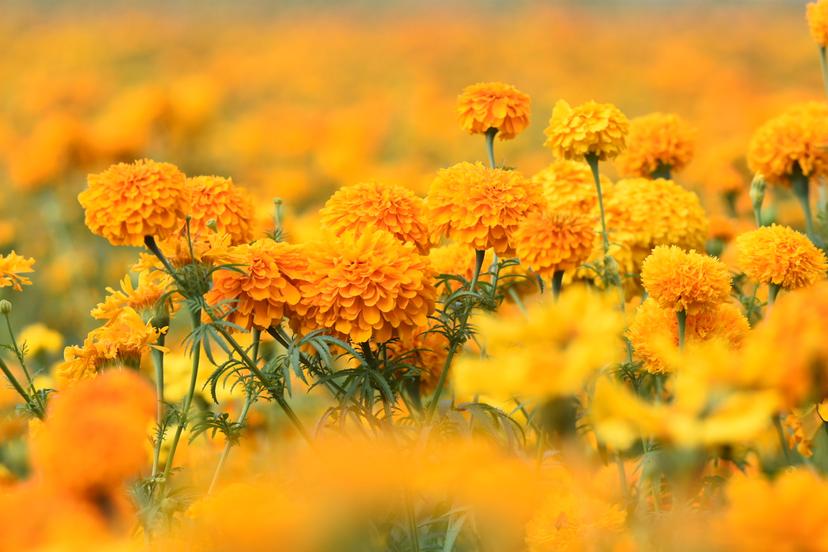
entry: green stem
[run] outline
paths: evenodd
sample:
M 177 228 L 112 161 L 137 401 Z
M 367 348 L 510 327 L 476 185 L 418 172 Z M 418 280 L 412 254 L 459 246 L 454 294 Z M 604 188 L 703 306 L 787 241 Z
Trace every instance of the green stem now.
M 156 349 L 152 349 L 152 357 L 155 371 L 157 402 L 156 411 L 156 416 L 158 427 L 161 428 L 165 414 L 164 391 L 164 355 L 163 351 Z M 163 440 L 163 435 L 159 433 L 154 449 L 152 472 L 152 477 L 157 476 L 160 459 L 160 453 Z M 163 347 L 165 343 L 165 334 L 161 333 L 158 338 L 157 345 Z
M 411 498 L 410 493 L 406 492 L 404 498 L 408 523 L 409 539 L 410 539 L 413 552 L 420 552 L 420 548 L 417 521 Z
M 562 270 L 558 270 L 553 273 L 552 282 L 551 280 L 552 287 L 553 297 L 556 301 L 560 294 L 562 288 L 562 284 L 564 273 Z
M 200 341 L 196 340 L 192 352 L 192 366 L 190 380 L 187 393 L 182 406 L 182 411 L 180 415 L 180 419 L 175 431 L 163 473 L 165 482 L 167 481 L 173 466 L 174 458 L 181 436 L 188 422 L 189 412 L 196 389 L 200 358 L 201 345 Z M 201 307 L 197 307 L 191 314 L 194 331 L 200 327 L 201 323 Z
M 787 465 L 791 466 L 791 454 L 788 447 L 784 429 L 781 422 L 781 416 L 777 414 L 773 416 L 773 422 L 776 429 L 782 451 L 786 461 Z
M 528 315 L 528 312 L 522 300 L 517 292 L 513 286 L 509 287 L 507 292 L 510 297 L 516 305 L 523 315 Z
M 426 425 L 430 424 L 432 420 L 437 407 L 446 382 L 448 373 L 454 357 L 462 345 L 462 342 L 455 342 L 450 344 L 447 356 L 446 358 L 436 386 L 434 394 L 427 408 L 425 421 Z M 461 318 L 460 336 L 465 333 L 472 306 L 467 305 Z
M 7 329 L 10 336 L 11 342 L 15 352 L 30 388 L 33 393 L 36 391 L 32 377 L 29 372 L 25 363 L 25 359 L 23 353 L 18 346 L 11 324 L 9 314 L 4 314 Z
M 603 203 L 602 190 L 599 172 L 598 155 L 591 153 L 585 156 L 586 161 L 589 165 L 591 170 L 596 188 L 602 233 L 602 239 L 603 251 L 605 259 L 609 256 L 609 242 L 604 209 Z
M 0 368 L 13 387 L 29 406 L 33 405 L 32 399 L 30 397 L 14 376 L 8 366 L 2 358 L 0 358 Z M 39 407 L 36 412 L 39 418 L 43 419 L 43 415 Z
M 828 59 L 826 59 L 826 46 L 820 46 L 819 50 L 820 56 L 820 60 L 821 70 L 824 88 L 827 96 L 828 94 Z
M 487 130 L 485 134 L 486 140 L 486 144 L 490 167 L 494 169 L 496 166 L 494 154 L 494 139 L 498 131 L 497 128 L 492 127 Z
M 790 180 L 793 193 L 799 201 L 804 214 L 806 226 L 806 233 L 813 243 L 818 247 L 823 247 L 822 241 L 816 234 L 810 205 L 809 182 L 809 178 L 804 175 L 798 163 L 796 163 L 790 176 Z
M 769 283 L 768 302 L 769 307 L 774 304 L 779 292 L 781 288 L 780 284 Z
M 475 265 L 472 280 L 470 286 L 470 290 L 473 291 L 477 285 L 485 256 L 485 250 L 475 250 Z
M 678 324 L 678 342 L 679 348 L 684 348 L 685 340 L 686 322 L 686 318 L 687 314 L 685 310 L 680 310 L 676 312 Z

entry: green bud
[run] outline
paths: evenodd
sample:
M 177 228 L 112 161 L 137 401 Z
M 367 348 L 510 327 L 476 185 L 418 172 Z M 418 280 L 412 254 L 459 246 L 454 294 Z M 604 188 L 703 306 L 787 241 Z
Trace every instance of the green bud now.
M 751 183 L 749 193 L 754 209 L 761 208 L 765 194 L 766 182 L 762 173 L 756 173 Z
M 3 299 L 4 300 L 0 300 L 0 314 L 5 315 L 9 315 L 12 311 L 12 304 L 9 300 Z

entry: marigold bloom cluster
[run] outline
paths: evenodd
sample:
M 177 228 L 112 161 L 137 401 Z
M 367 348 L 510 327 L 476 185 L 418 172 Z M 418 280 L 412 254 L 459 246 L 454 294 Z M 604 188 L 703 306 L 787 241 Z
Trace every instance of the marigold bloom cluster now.
M 367 182 L 341 188 L 328 199 L 325 205 L 320 211 L 320 221 L 323 227 L 338 235 L 350 231 L 359 234 L 376 229 L 384 230 L 392 234 L 401 242 L 413 244 L 421 254 L 427 254 L 431 245 L 431 239 L 427 223 L 427 216 L 424 201 L 405 187 L 394 185 L 386 185 L 376 182 Z
M 751 280 L 760 283 L 777 285 L 788 290 L 809 286 L 819 280 L 825 279 L 828 263 L 824 252 L 816 247 L 805 235 L 788 227 L 774 224 L 739 235 L 735 241 L 738 257 L 738 265 Z
M 488 168 L 479 163 L 474 164 L 465 162 L 439 171 L 430 186 L 427 202 L 433 234 L 437 237 L 444 235 L 457 242 L 467 244 L 477 250 L 493 249 L 500 256 L 514 256 L 513 233 L 527 214 L 541 206 L 542 198 L 539 186 L 515 171 Z
M 253 199 L 247 190 L 234 184 L 232 179 L 215 176 L 199 176 L 186 179 L 189 206 L 187 213 L 190 217 L 190 233 L 201 234 L 208 232 L 208 223 L 214 222 L 216 231 L 228 234 L 233 245 L 249 242 L 253 236 L 251 224 L 253 216 Z
M 633 119 L 630 124 L 626 150 L 615 160 L 623 175 L 638 177 L 650 177 L 659 171 L 665 169 L 673 173 L 680 171 L 689 163 L 694 154 L 695 130 L 685 121 L 676 114 L 654 113 Z
M 591 254 L 596 238 L 591 218 L 581 215 L 558 214 L 547 208 L 534 211 L 528 215 L 518 227 L 514 234 L 514 240 L 517 256 L 522 264 L 544 277 L 549 279 L 556 272 L 578 268 Z
M 401 243 L 388 232 L 376 231 L 358 236 L 350 232 L 307 247 L 308 267 L 307 279 L 300 286 L 302 301 L 297 306 L 298 314 L 319 327 L 333 330 L 348 337 L 354 342 L 387 341 L 394 337 L 411 338 L 418 329 L 428 325 L 428 317 L 435 307 L 436 291 L 434 284 L 434 273 L 427 257 L 419 255 L 413 245 Z
M 814 178 L 828 174 L 828 151 L 825 147 L 828 142 L 828 104 L 821 102 L 807 102 L 793 106 L 780 115 L 769 120 L 756 131 L 751 139 L 748 150 L 748 165 L 752 172 L 761 172 L 769 183 L 787 187 L 791 186 L 791 178 L 798 169 L 805 177 Z
M 466 87 L 458 97 L 457 104 L 457 111 L 460 123 L 464 130 L 472 134 L 485 134 L 490 128 L 497 129 L 497 135 L 502 140 L 512 139 L 526 128 L 529 122 L 530 102 L 530 97 L 511 85 L 499 82 L 477 83 Z
M 593 155 L 602 160 L 615 158 L 625 149 L 629 124 L 627 117 L 614 105 L 590 101 L 573 108 L 565 100 L 559 100 L 555 105 L 549 124 L 545 131 L 546 137 L 545 146 L 551 149 L 554 155 L 561 159 L 583 160 L 587 155 Z
M 642 266 L 642 282 L 647 292 L 663 309 L 674 312 L 683 311 L 689 314 L 713 308 L 729 299 L 732 279 L 726 265 L 717 259 L 691 251 L 687 252 L 676 246 L 657 246 L 645 260 Z
M 806 12 L 807 16 L 807 20 L 810 32 L 813 39 L 819 46 L 824 47 L 828 44 L 828 1 L 824 0 L 818 0 L 808 3 Z
M 585 162 L 562 159 L 554 161 L 531 178 L 542 186 L 544 198 L 551 209 L 566 212 L 570 212 L 593 216 L 597 214 L 597 195 L 591 170 Z M 605 202 L 610 190 L 611 181 L 602 175 L 602 190 Z
M 79 194 L 78 199 L 85 211 L 85 221 L 88 228 L 95 234 L 105 238 L 113 245 L 143 245 L 145 236 L 164 238 L 172 235 L 182 227 L 187 208 L 187 192 L 185 175 L 172 164 L 140 159 L 132 164 L 120 163 L 112 166 L 104 172 L 88 175 L 88 188 Z
M 17 291 L 22 291 L 22 285 L 31 285 L 31 280 L 23 274 L 34 272 L 33 265 L 36 259 L 23 257 L 12 250 L 8 255 L 0 256 L 0 288 L 9 287 Z

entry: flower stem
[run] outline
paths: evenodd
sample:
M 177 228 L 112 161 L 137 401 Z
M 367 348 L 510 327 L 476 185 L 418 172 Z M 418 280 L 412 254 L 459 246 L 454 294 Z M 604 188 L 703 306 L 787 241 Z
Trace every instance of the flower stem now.
M 781 415 L 773 415 L 773 422 L 777 432 L 778 438 L 779 436 L 780 446 L 786 461 L 787 465 L 791 465 L 791 456 L 786 440 L 784 429 L 781 422 Z
M 769 307 L 773 305 L 781 288 L 781 284 L 769 283 L 768 302 Z
M 485 254 L 485 250 L 475 250 L 475 265 L 472 280 L 470 286 L 470 290 L 474 291 L 478 281 L 484 260 Z
M 558 270 L 553 273 L 552 282 L 552 286 L 553 297 L 556 301 L 560 294 L 562 288 L 562 284 L 564 273 L 562 270 Z
M 494 169 L 496 166 L 494 154 L 494 139 L 498 131 L 497 128 L 492 127 L 487 130 L 485 134 L 487 151 L 489 160 L 490 167 Z
M 17 380 L 3 359 L 0 357 L 0 369 L 20 396 L 21 396 L 28 405 L 33 405 L 32 399 Z M 43 415 L 39 408 L 36 412 L 39 418 L 43 419 Z
M 586 161 L 589 165 L 591 170 L 596 188 L 600 217 L 602 238 L 603 252 L 605 258 L 609 256 L 609 242 L 604 210 L 602 192 L 599 172 L 598 155 L 591 153 L 585 156 Z
M 824 88 L 827 96 L 828 94 L 828 59 L 826 59 L 827 54 L 826 51 L 826 46 L 820 46 L 819 50 L 820 56 L 820 60 L 821 70 Z
M 671 179 L 671 166 L 668 164 L 664 164 L 659 162 L 656 170 L 652 172 L 651 177 L 652 179 L 656 179 L 660 178 L 665 179 Z
M 164 392 L 164 354 L 162 350 L 152 349 L 152 356 L 155 373 L 157 401 L 156 414 L 156 418 L 159 429 L 163 421 L 165 411 Z M 163 439 L 159 433 L 154 449 L 152 472 L 153 477 L 157 475 L 159 466 L 161 446 Z M 158 338 L 157 345 L 163 347 L 165 343 L 165 334 L 161 333 Z
M 676 312 L 678 324 L 678 342 L 679 348 L 684 348 L 685 342 L 686 320 L 686 311 L 680 310 Z
M 816 234 L 810 205 L 809 182 L 809 178 L 805 176 L 797 162 L 794 166 L 790 179 L 793 193 L 799 201 L 804 214 L 806 226 L 806 233 L 813 243 L 818 247 L 824 247 L 822 241 Z

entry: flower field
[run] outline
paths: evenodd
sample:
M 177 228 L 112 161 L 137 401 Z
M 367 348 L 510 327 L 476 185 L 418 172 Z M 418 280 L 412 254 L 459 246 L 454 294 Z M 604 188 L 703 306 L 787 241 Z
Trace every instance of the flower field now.
M 301 552 L 828 551 L 828 0 L 807 3 L 608 2 L 422 4 L 359 2 L 289 3 L 12 3 L 0 23 L 0 338 L 0 552 L 269 551 Z

